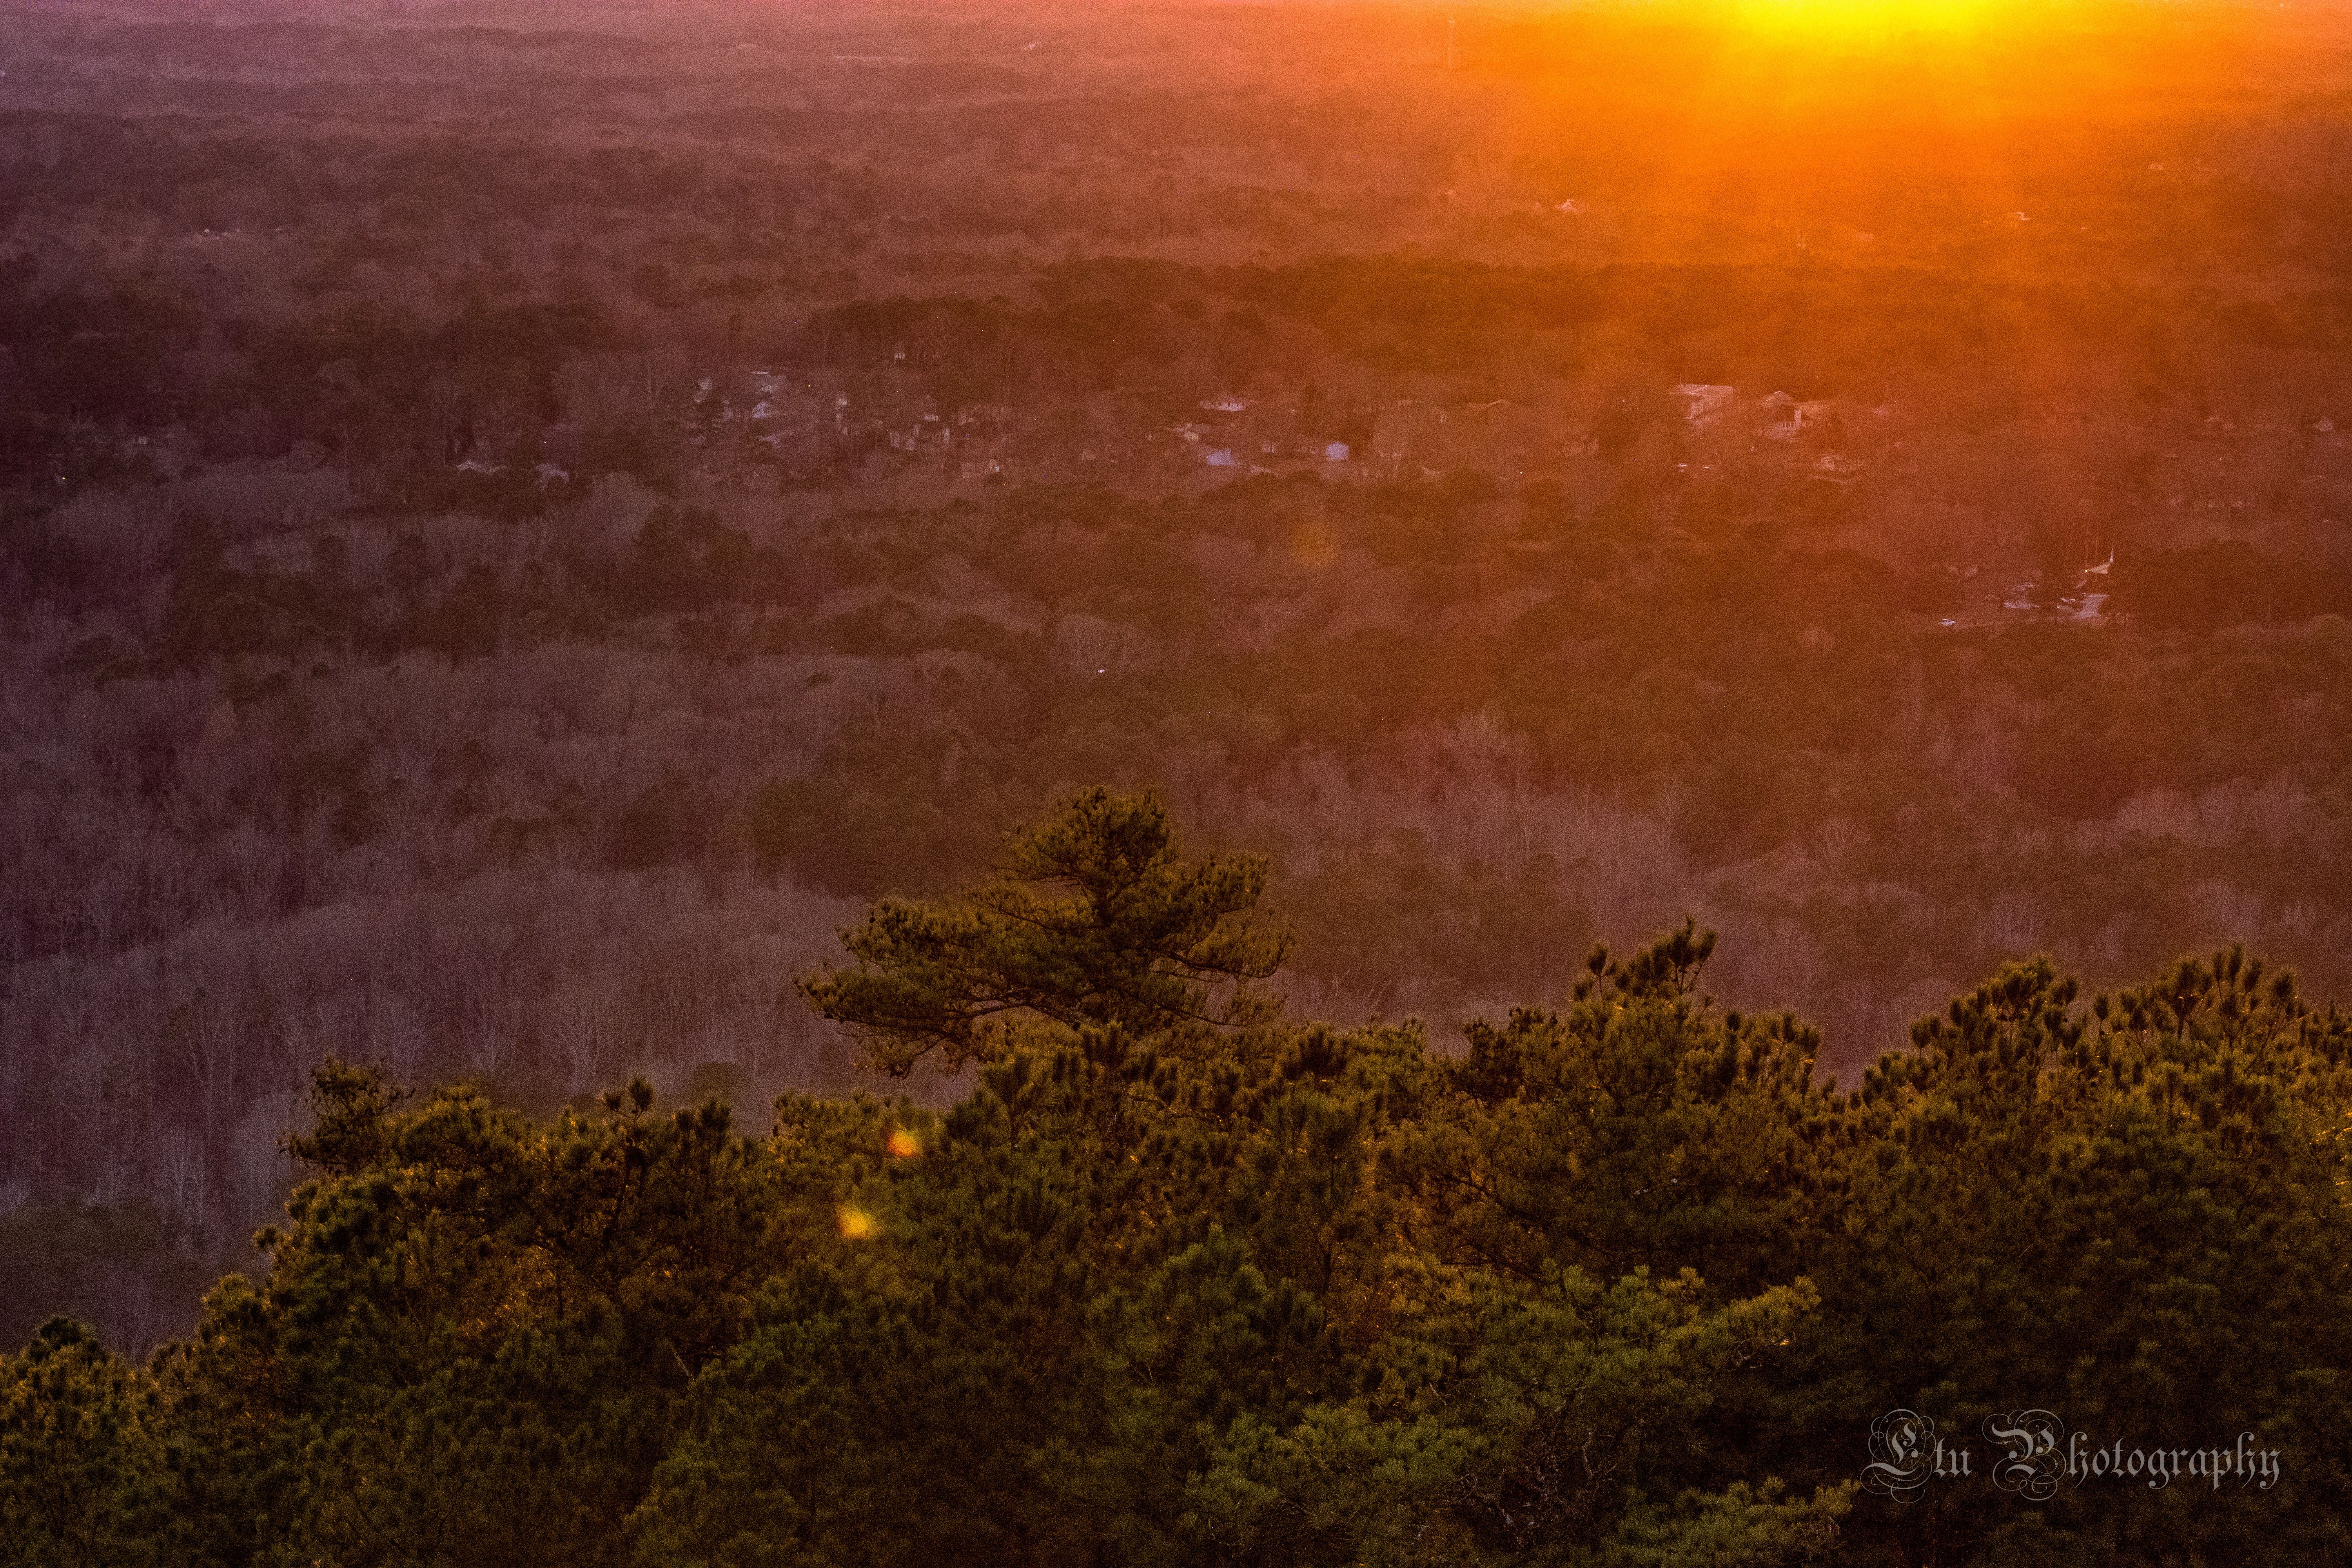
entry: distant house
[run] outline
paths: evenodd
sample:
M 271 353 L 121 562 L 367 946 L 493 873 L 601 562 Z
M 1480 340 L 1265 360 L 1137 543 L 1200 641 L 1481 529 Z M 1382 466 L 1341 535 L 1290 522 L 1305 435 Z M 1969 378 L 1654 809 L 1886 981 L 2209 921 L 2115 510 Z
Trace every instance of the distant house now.
M 1329 462 L 1345 462 L 1350 459 L 1350 448 L 1348 443 L 1338 441 L 1331 441 L 1325 445 L 1321 453 L 1323 459 Z
M 1242 466 L 1241 460 L 1231 448 L 1217 448 L 1207 453 L 1204 459 L 1206 466 L 1213 468 L 1238 468 Z
M 1204 400 L 1199 405 L 1202 409 L 1219 414 L 1238 414 L 1245 411 L 1247 406 L 1244 401 L 1235 396 L 1229 395 L 1213 399 Z
M 1673 395 L 1685 400 L 1685 418 L 1693 424 L 1703 424 L 1725 408 L 1737 395 L 1737 389 L 1731 386 L 1699 384 L 1682 384 L 1671 388 Z
M 2067 612 L 2068 618 L 2083 622 L 2099 621 L 2102 617 L 2104 605 L 2110 596 L 2105 584 L 2112 573 L 2115 558 L 2112 550 L 2106 560 L 2084 567 L 2074 595 L 2061 600 L 2061 607 Z
M 1830 416 L 1831 405 L 1826 401 L 1802 401 L 1782 392 L 1775 392 L 1763 404 L 1770 418 L 1764 433 L 1772 439 L 1793 440 L 1806 429 L 1819 425 Z

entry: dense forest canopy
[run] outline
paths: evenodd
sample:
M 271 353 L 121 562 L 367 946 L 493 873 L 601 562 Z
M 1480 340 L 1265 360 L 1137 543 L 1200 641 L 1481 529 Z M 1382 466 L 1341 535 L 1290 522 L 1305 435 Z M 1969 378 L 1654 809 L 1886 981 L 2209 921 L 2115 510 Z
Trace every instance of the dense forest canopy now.
M 2330 1499 L 2317 1390 L 2335 1364 L 2326 1005 L 2266 988 L 2291 966 L 2305 994 L 2352 996 L 2352 24 L 2336 8 L 2196 5 L 103 4 L 30 0 L 0 13 L 0 1341 L 12 1386 L 95 1402 L 126 1536 L 139 1508 L 273 1534 L 169 1551 L 432 1557 L 369 1534 L 399 1510 L 272 1468 L 392 1441 L 404 1381 L 457 1331 L 489 1367 L 549 1370 L 547 1432 L 646 1424 L 572 1471 L 497 1437 L 596 1552 L 680 1552 L 775 1500 L 845 1520 L 887 1495 L 917 1552 L 1008 1477 L 1131 1554 L 1533 1551 L 1467 1500 L 1532 1431 L 1495 1427 L 1423 1361 L 1433 1335 L 1476 1379 L 1567 1377 L 1509 1349 L 1540 1319 L 1606 1337 L 1638 1321 L 1643 1356 L 1598 1432 L 1643 1432 L 1602 1489 L 1545 1504 L 1543 1539 L 1655 1559 L 1811 1551 L 1832 1538 L 1911 1554 L 1930 1540 L 2013 1541 L 1958 1514 L 1889 1546 L 1845 1424 L 1937 1401 L 1941 1430 L 2051 1397 L 2077 1332 L 2103 1357 L 2141 1296 L 2031 1294 L 2113 1259 L 2108 1187 L 2212 1216 L 2303 1194 L 2260 1242 L 2280 1326 L 2182 1395 L 2216 1441 L 2276 1423 L 2299 1499 Z M 744 1428 L 823 1361 L 912 1334 L 942 1387 L 994 1377 L 981 1321 L 922 1301 L 976 1300 L 972 1193 L 1159 1194 L 987 1265 L 1111 1280 L 1084 1331 L 1041 1317 L 1052 1352 L 982 1456 L 896 1428 L 812 1505 L 803 1480 L 746 1470 Z M 1764 1054 L 1766 1100 L 1740 1101 L 1743 1197 L 1679 1215 L 1453 1214 L 1446 1161 L 1584 1167 L 1559 1053 L 1601 1049 L 1596 998 L 1641 992 L 1684 1067 Z M 1196 971 L 1122 980 L 1119 1005 L 1051 1005 L 1076 915 L 1000 882 L 1007 836 L 1102 786 L 1150 789 L 1257 933 L 1153 927 Z M 571 1202 L 530 1162 L 640 1157 L 732 1196 L 701 1327 L 634 1317 L 654 1266 L 510 1229 Z M 295 1296 L 404 1268 L 355 1231 L 489 1239 L 448 1300 L 407 1304 L 385 1339 L 269 1348 Z M 1264 1227 L 1306 1223 L 1231 1184 L 1251 1139 L 1287 1150 L 1300 1073 L 1361 1164 L 1321 1199 L 1351 1215 L 1322 1263 Z M 1938 1030 L 2009 1029 L 2000 1121 L 1945 1148 Z M 2023 1271 L 1897 1308 L 1896 1237 L 1950 1226 Z M 1933 1156 L 2052 1184 L 2053 1230 L 1988 1207 L 1925 1218 Z M 2251 1515 L 2048 1515 L 2085 1553 L 2225 1538 Z M 2013 1376 L 1916 1363 L 1924 1325 L 2046 1320 Z M 1091 1105 L 1151 1094 L 1236 1096 L 1214 1158 L 1169 1126 L 1112 1135 Z M 1146 1303 L 1249 1288 L 1257 1352 L 1156 1338 Z M 2169 1312 L 2152 1346 L 2210 1338 L 2200 1311 L 2253 1324 L 2255 1286 L 2162 1263 Z M 876 1031 L 994 963 L 1004 921 L 1043 921 L 1040 943 L 932 1035 Z M 1594 947 L 1717 931 L 1700 978 L 1584 967 Z M 861 1392 L 811 1415 L 858 1432 L 929 1372 L 844 1371 Z M 305 1355 L 373 1360 L 362 1403 L 315 1402 Z M 1043 1073 L 1066 1119 L 998 1138 Z M 971 1472 L 919 1509 L 894 1468 Z M 1411 1472 L 1377 1527 L 1349 1484 Z M 234 1433 L 185 1425 L 243 1382 Z M 843 1204 L 871 1208 L 873 1246 L 837 1233 Z
M 2044 961 L 2005 966 L 1843 1094 L 1818 1079 L 1810 1026 L 1717 1007 L 1702 989 L 1716 939 L 1687 925 L 1621 960 L 1597 948 L 1564 1005 L 1472 1026 L 1465 1056 L 1436 1053 L 1421 1026 L 1288 1023 L 1246 993 L 1280 956 L 1255 908 L 1263 859 L 1184 859 L 1162 802 L 1095 789 L 1007 845 L 997 875 L 949 901 L 884 900 L 848 942 L 855 963 L 801 982 L 888 1073 L 944 1047 L 978 1067 L 972 1090 L 941 1115 L 901 1099 L 782 1097 L 771 1132 L 741 1131 L 719 1100 L 661 1114 L 644 1079 L 548 1121 L 500 1108 L 470 1086 L 415 1098 L 372 1068 L 320 1067 L 287 1226 L 266 1229 L 267 1279 L 225 1281 L 192 1338 L 131 1367 L 61 1318 L 0 1369 L 0 1552 L 15 1562 L 779 1563 L 1610 1563 L 2234 1560 L 2326 1563 L 2345 1551 L 2341 1391 L 2352 1215 L 2343 1200 L 2352 1024 L 2235 949 L 2088 1005 Z M 1968 1473 L 1865 1438 L 1895 1415 L 1947 1432 Z

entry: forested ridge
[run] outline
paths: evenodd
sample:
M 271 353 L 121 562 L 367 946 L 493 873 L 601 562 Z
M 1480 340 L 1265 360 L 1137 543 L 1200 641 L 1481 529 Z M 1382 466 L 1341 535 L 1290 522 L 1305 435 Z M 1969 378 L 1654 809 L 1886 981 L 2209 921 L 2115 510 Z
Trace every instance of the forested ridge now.
M 1287 941 L 1258 907 L 1267 867 L 1247 854 L 1186 859 L 1160 799 L 1090 789 L 1004 844 L 992 878 L 942 900 L 885 900 L 845 933 L 849 962 L 799 982 L 886 1074 L 940 1057 L 978 1075 L 944 1112 L 900 1098 L 783 1096 L 764 1129 L 718 1100 L 667 1110 L 642 1079 L 551 1121 L 330 1061 L 314 1073 L 298 1186 L 257 1279 L 225 1279 L 192 1334 L 132 1364 L 61 1318 L 0 1364 L 0 1562 L 38 1563 L 1623 1563 L 2330 1562 L 2346 1552 L 2347 1127 L 2352 1127 L 2352 1021 L 2236 950 L 2090 999 L 2043 960 L 2012 964 L 1926 1019 L 1849 1094 L 1820 1079 L 1809 1025 L 1720 1007 L 1706 992 L 1715 937 L 1687 924 L 1624 956 L 1596 948 L 1565 1002 L 1474 1025 L 1454 1056 L 1414 1024 L 1349 1027 L 1286 1017 L 1265 991 Z M 1997 1481 L 1994 1423 L 2036 1407 L 2116 1447 L 2261 1451 L 2261 1469 L 2084 1478 L 2040 1493 Z M 1904 1409 L 1936 1421 L 1971 1469 L 1865 1489 L 1874 1419 Z

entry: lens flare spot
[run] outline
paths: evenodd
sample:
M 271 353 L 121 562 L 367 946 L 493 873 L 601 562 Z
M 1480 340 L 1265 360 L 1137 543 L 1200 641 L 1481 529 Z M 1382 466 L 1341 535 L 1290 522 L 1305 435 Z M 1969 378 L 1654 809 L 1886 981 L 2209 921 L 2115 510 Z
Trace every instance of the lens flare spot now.
M 1336 562 L 1340 552 L 1337 532 L 1328 522 L 1317 519 L 1299 521 L 1293 529 L 1290 542 L 1293 558 L 1299 565 L 1312 569 L 1327 568 Z
M 838 1211 L 838 1220 L 841 1235 L 849 1240 L 863 1240 L 870 1238 L 877 1233 L 877 1224 L 873 1215 L 866 1210 L 855 1205 L 843 1205 Z
M 914 1157 L 921 1152 L 920 1142 L 913 1132 L 903 1128 L 895 1130 L 889 1134 L 887 1144 L 888 1153 L 894 1158 L 906 1159 Z

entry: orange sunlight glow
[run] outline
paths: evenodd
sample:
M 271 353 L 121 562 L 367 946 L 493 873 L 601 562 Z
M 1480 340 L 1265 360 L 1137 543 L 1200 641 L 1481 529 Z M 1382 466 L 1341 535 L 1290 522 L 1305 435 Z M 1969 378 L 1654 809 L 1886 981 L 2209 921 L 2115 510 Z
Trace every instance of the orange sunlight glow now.
M 1823 37 L 1848 41 L 1924 33 L 2006 31 L 2012 25 L 2046 21 L 2048 7 L 2023 7 L 2009 0 L 1729 0 L 1724 10 L 1724 20 L 1758 31 Z
M 911 1158 L 919 1154 L 921 1149 L 920 1142 L 913 1132 L 906 1129 L 895 1129 L 889 1135 L 887 1143 L 887 1152 L 893 1158 L 903 1159 Z
M 876 1219 L 869 1212 L 855 1205 L 843 1205 L 838 1211 L 838 1221 L 841 1235 L 846 1239 L 856 1241 L 872 1238 L 878 1227 Z

